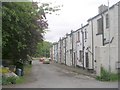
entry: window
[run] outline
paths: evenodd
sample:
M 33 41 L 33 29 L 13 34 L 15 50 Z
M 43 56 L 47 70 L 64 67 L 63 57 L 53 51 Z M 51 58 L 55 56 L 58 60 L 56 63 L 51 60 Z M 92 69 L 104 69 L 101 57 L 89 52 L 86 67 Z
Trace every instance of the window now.
M 70 53 L 72 56 L 72 49 L 70 49 Z
M 102 18 L 101 18 L 97 20 L 98 31 L 97 35 L 98 33 L 98 35 L 103 33 L 103 22 Z
M 80 42 L 80 32 L 78 30 L 78 34 L 77 37 L 78 35 L 77 41 Z
M 70 43 L 72 43 L 72 38 L 73 38 L 71 34 L 70 36 Z
M 106 28 L 109 28 L 109 17 L 107 13 L 106 16 Z
M 80 50 L 79 53 L 79 62 L 83 62 L 83 51 Z
M 87 39 L 87 32 L 85 28 L 85 39 Z

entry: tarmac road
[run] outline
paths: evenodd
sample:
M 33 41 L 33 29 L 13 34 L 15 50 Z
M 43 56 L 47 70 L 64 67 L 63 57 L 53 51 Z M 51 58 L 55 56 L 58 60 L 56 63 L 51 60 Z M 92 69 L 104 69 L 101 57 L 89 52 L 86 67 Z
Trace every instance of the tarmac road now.
M 118 82 L 102 82 L 95 80 L 95 79 L 88 76 L 78 74 L 64 69 L 56 66 L 52 64 L 43 64 L 38 61 L 38 60 L 34 60 L 36 61 L 33 61 L 32 71 L 30 76 L 26 79 L 28 79 L 28 82 L 23 84 L 15 85 L 3 86 L 6 88 L 118 88 Z

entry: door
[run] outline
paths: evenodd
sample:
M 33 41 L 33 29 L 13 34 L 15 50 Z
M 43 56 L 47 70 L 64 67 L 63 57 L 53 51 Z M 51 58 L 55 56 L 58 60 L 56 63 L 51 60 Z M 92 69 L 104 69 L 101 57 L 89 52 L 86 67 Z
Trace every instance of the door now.
M 89 61 L 88 56 L 88 52 L 85 53 L 86 57 L 86 68 L 90 67 L 89 66 Z
M 74 51 L 74 66 L 76 66 L 76 62 L 75 59 L 76 61 L 76 56 Z

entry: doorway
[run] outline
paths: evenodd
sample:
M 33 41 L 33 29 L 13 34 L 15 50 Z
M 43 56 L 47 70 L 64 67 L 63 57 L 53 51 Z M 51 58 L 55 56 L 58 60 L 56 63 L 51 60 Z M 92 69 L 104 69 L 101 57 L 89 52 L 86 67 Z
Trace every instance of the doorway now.
M 90 67 L 89 66 L 89 61 L 88 56 L 88 52 L 85 53 L 86 59 L 86 68 Z

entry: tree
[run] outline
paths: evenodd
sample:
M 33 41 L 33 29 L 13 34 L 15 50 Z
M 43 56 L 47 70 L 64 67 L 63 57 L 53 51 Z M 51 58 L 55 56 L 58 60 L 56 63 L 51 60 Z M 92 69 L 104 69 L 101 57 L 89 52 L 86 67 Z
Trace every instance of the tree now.
M 50 57 L 50 48 L 52 44 L 52 43 L 45 41 L 41 42 L 43 43 L 38 43 L 36 52 L 35 56 L 44 57 Z
M 41 3 L 41 5 L 39 8 L 37 2 L 3 2 L 2 5 L 2 57 L 4 61 L 4 59 L 8 59 L 11 61 L 16 62 L 20 59 L 24 60 L 23 61 L 27 59 L 27 55 L 28 53 L 31 57 L 32 56 L 35 54 L 37 48 L 37 44 L 43 41 L 43 33 L 45 33 L 45 29 L 49 26 L 48 25 L 45 14 L 48 13 L 55 12 L 53 11 L 58 11 L 57 7 L 53 8 L 48 5 L 50 4 L 45 3 Z
M 1 60 L 2 57 L 2 3 L 0 1 L 0 60 L 1 58 L 0 62 L 2 59 Z
M 2 45 L 2 58 L 5 59 L 10 59 L 14 61 L 15 62 L 20 59 L 25 60 L 27 55 L 27 54 L 32 55 L 34 54 L 36 47 L 37 43 L 43 40 L 43 36 L 42 33 L 44 33 L 44 29 L 48 27 L 48 25 L 46 21 L 45 13 L 43 11 L 42 12 L 40 7 L 39 9 L 37 3 L 33 2 L 3 2 L 2 5 L 2 39 L 3 40 Z

